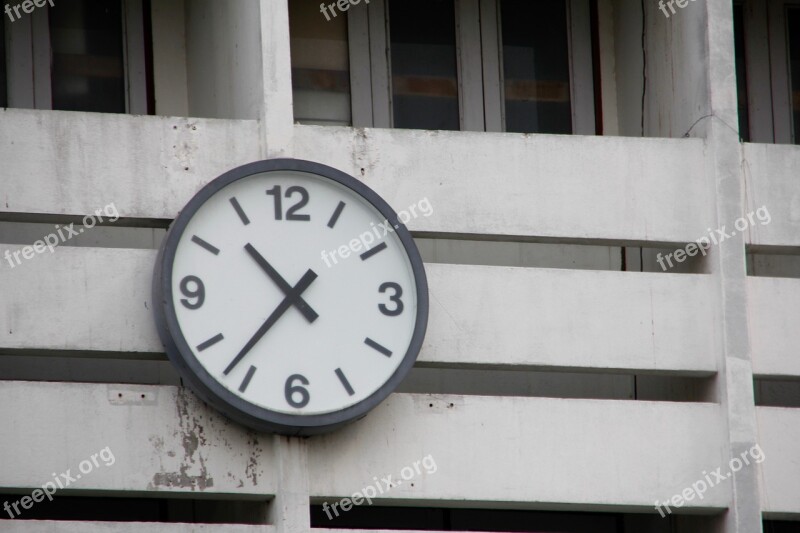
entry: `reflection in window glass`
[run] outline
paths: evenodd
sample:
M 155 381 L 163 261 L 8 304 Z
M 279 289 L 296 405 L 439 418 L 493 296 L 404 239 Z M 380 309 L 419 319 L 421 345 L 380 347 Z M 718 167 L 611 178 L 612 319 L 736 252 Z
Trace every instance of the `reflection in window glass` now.
M 501 0 L 501 18 L 505 111 L 505 130 L 509 132 L 532 133 L 562 133 L 567 134 L 572 132 L 566 0 L 545 0 L 533 2 L 526 0 Z
M 787 18 L 789 49 L 791 88 L 791 101 L 793 134 L 793 142 L 800 145 L 800 9 L 794 8 L 790 8 L 787 12 Z
M 59 3 L 49 10 L 52 54 L 52 93 L 53 109 L 62 110 L 124 113 L 126 109 L 124 64 L 123 59 L 122 1 L 94 0 L 70 0 Z
M 289 5 L 293 97 L 295 121 L 308 124 L 351 125 L 351 104 L 348 49 L 348 31 L 346 14 L 334 9 L 336 16 L 327 21 L 321 13 L 318 5 L 307 0 L 290 0 Z
M 4 27 L 4 23 L 0 21 L 0 107 L 7 107 L 7 87 L 6 64 L 5 42 Z
M 455 27 L 455 11 L 454 0 L 389 0 L 393 127 L 400 128 L 433 129 L 438 130 L 458 130 L 460 125 L 459 116 Z

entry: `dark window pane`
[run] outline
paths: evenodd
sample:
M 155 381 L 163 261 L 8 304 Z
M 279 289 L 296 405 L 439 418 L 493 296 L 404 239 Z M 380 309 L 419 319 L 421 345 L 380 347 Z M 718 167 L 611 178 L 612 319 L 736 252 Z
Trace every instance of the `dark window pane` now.
M 52 53 L 52 89 L 53 109 L 64 110 L 125 113 L 126 109 L 123 52 L 122 6 L 120 0 L 62 0 L 49 10 Z
M 98 521 L 130 522 L 193 523 L 220 524 L 257 524 L 263 522 L 262 517 L 266 508 L 266 502 L 255 500 L 230 500 L 160 498 L 97 496 L 65 496 L 57 493 L 55 497 L 26 509 L 19 504 L 23 497 L 30 497 L 31 493 L 26 494 L 5 494 L 0 497 L 0 532 L 8 529 L 6 520 L 18 522 L 22 520 L 91 522 Z M 119 526 L 111 531 L 124 531 L 130 528 Z M 154 526 L 154 530 L 168 531 L 173 529 Z M 53 526 L 55 531 L 62 530 L 57 526 Z M 10 511 L 5 511 L 6 502 Z
M 351 104 L 347 18 L 345 13 L 335 9 L 327 15 L 327 20 L 316 3 L 305 0 L 289 0 L 289 8 L 294 118 L 296 122 L 311 124 L 351 125 Z
M 735 49 L 735 63 L 737 86 L 738 111 L 740 136 L 743 141 L 749 142 L 749 125 L 746 65 L 744 51 L 743 4 L 736 4 L 733 6 Z
M 794 8 L 789 8 L 787 12 L 791 84 L 791 101 L 793 132 L 793 142 L 800 145 L 800 9 Z
M 399 530 L 511 532 L 564 533 L 617 533 L 629 530 L 621 528 L 625 515 L 618 513 L 602 513 L 555 511 L 469 509 L 427 508 L 366 506 L 354 506 L 346 513 L 335 507 L 337 502 L 327 502 L 322 506 L 311 505 L 310 520 L 312 529 L 321 528 L 386 530 Z M 642 529 L 637 529 L 635 533 L 641 533 Z
M 572 133 L 572 128 L 566 7 L 565 0 L 544 0 L 533 2 L 526 0 L 501 0 L 501 14 L 505 108 L 505 129 L 510 132 L 533 133 Z
M 800 532 L 800 522 L 794 521 L 763 520 L 763 533 L 796 533 Z
M 458 130 L 460 126 L 459 112 L 455 28 L 455 17 L 454 0 L 389 0 L 393 110 L 393 127 L 400 128 Z
M 6 60 L 4 26 L 6 25 L 2 22 L 0 22 L 0 107 L 7 107 L 7 87 L 6 64 Z

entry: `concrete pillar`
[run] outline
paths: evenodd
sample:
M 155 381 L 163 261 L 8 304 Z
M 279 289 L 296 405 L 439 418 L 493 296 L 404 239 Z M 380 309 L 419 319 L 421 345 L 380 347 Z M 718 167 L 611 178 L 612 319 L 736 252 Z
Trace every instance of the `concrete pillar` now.
M 710 268 L 719 292 L 719 310 L 721 343 L 718 353 L 718 396 L 725 417 L 723 442 L 727 442 L 729 459 L 740 457 L 756 445 L 758 436 L 753 389 L 753 376 L 747 316 L 747 289 L 745 243 L 743 231 L 721 242 L 710 255 Z M 732 13 L 730 0 L 706 0 L 707 34 L 707 63 L 710 116 L 699 121 L 695 129 L 705 136 L 708 148 L 707 171 L 714 192 L 717 228 L 724 226 L 730 232 L 733 223 L 744 214 L 745 198 L 738 130 Z M 758 485 L 758 465 L 750 464 L 731 476 L 732 500 L 722 528 L 725 533 L 754 533 L 762 531 L 760 496 Z
M 291 157 L 293 153 L 292 143 L 293 133 L 293 107 L 291 77 L 291 65 L 288 0 L 260 0 L 261 22 L 261 38 L 263 70 L 263 103 L 261 115 L 262 147 L 264 158 L 283 157 Z
M 307 456 L 307 443 L 306 439 L 294 437 L 287 437 L 275 435 L 272 439 L 275 452 L 275 464 L 278 471 L 274 473 L 277 487 L 275 498 L 270 504 L 268 511 L 268 522 L 276 527 L 276 533 L 306 533 L 310 531 L 309 490 Z

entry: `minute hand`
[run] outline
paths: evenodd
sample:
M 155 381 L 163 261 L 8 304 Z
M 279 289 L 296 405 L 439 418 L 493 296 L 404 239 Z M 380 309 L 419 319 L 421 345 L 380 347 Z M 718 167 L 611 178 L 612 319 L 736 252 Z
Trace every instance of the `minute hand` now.
M 224 375 L 228 375 L 245 356 L 258 342 L 277 321 L 291 306 L 295 298 L 299 296 L 314 280 L 318 275 L 309 269 L 295 286 L 289 292 L 281 303 L 272 313 L 231 362 L 224 371 Z

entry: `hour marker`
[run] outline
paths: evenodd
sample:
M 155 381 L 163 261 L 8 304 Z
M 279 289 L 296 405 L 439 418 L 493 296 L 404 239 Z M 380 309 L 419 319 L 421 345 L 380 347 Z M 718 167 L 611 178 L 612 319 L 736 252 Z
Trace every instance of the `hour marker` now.
M 360 256 L 362 260 L 365 260 L 387 248 L 387 243 L 383 242 L 371 249 L 361 254 Z
M 365 338 L 364 343 L 382 354 L 388 357 L 392 355 L 391 351 L 369 338 Z
M 255 366 L 250 366 L 249 370 L 248 370 L 246 375 L 239 388 L 239 392 L 244 393 L 257 369 Z
M 238 201 L 235 197 L 231 197 L 230 202 L 235 210 L 240 219 L 244 225 L 249 225 L 250 221 Z
M 335 225 L 345 206 L 345 202 L 340 201 L 334 212 L 331 217 L 327 225 L 329 228 L 333 228 Z
M 197 350 L 201 352 L 219 342 L 224 339 L 223 334 L 220 333 L 209 339 L 197 346 Z
M 348 395 L 353 396 L 355 392 L 344 374 L 340 368 L 336 368 L 335 372 L 348 394 Z
M 194 235 L 191 240 L 196 244 L 197 244 L 208 251 L 215 255 L 219 254 L 220 250 L 199 237 Z

